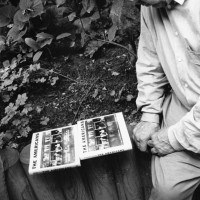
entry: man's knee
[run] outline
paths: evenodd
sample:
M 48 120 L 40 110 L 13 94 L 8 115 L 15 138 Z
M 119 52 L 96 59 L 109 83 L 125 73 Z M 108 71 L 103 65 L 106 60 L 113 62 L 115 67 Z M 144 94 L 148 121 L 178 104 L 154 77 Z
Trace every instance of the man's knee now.
M 149 200 L 175 200 L 179 199 L 177 200 L 185 199 L 185 195 L 187 195 L 182 193 L 186 193 L 184 191 L 179 188 L 173 185 L 167 184 L 165 185 L 161 185 L 156 188 L 153 189 L 151 193 L 151 196 Z

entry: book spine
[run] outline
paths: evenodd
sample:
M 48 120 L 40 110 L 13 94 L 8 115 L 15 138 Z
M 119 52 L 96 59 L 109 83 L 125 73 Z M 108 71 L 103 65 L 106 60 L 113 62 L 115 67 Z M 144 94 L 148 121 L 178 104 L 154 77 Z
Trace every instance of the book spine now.
M 34 172 L 39 170 L 40 169 L 41 157 L 41 152 L 42 138 L 42 134 L 38 133 L 35 133 L 34 135 L 33 133 L 32 140 L 30 153 L 30 157 L 29 172 L 30 174 L 34 173 Z
M 109 151 L 105 151 L 101 152 L 100 151 L 98 152 L 87 154 L 81 156 L 81 160 L 90 159 L 90 158 L 99 157 L 112 154 L 118 153 L 130 150 L 133 148 L 129 146 L 130 147 L 127 147 L 123 146 L 123 148 L 119 148 L 113 147 L 113 149 L 110 148 Z

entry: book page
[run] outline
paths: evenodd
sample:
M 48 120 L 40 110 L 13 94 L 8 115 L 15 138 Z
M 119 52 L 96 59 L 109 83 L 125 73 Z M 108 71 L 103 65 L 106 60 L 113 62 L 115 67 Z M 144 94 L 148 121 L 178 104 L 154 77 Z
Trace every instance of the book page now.
M 79 121 L 78 124 L 79 135 L 81 139 L 81 142 L 80 159 L 84 159 L 115 153 L 132 149 L 132 145 L 130 139 L 122 113 L 116 113 L 110 115 L 102 116 L 85 120 Z
M 77 130 L 77 126 L 66 126 L 68 127 L 64 127 L 36 133 L 33 134 L 31 145 L 30 159 L 29 172 L 30 174 L 39 172 L 48 171 L 56 169 L 71 167 L 80 166 L 80 161 L 78 153 L 78 147 Z

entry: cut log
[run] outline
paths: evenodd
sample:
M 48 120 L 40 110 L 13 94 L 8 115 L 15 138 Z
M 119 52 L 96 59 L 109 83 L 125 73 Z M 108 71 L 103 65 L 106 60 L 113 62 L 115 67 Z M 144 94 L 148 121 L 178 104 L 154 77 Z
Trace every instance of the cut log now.
M 19 157 L 19 155 L 17 151 L 13 149 L 9 148 L 8 148 L 0 151 L 0 196 L 2 199 L 3 200 L 8 200 L 9 198 L 6 183 L 5 174 L 5 170 L 6 170 L 14 165 L 18 161 Z
M 59 180 L 57 172 L 49 172 L 32 175 L 29 175 L 28 171 L 30 150 L 30 145 L 27 145 L 22 151 L 20 154 L 20 160 L 21 162 L 27 177 L 29 181 L 38 200 L 65 200 L 65 198 L 61 189 L 59 186 Z
M 36 200 L 36 196 L 35 196 L 31 186 L 21 165 L 20 161 L 19 160 L 16 164 L 6 170 L 6 180 L 9 196 L 10 200 Z
M 3 162 L 0 156 L 0 197 L 1 197 L 0 199 L 5 200 L 9 200 L 7 189 L 6 184 L 4 171 Z
M 123 152 L 110 156 L 110 164 L 113 170 L 113 175 L 117 189 L 117 193 L 119 197 L 119 200 L 144 200 L 144 192 L 142 187 L 140 174 L 135 161 L 135 155 L 134 150 L 131 151 Z
M 74 168 L 61 170 L 59 171 L 60 183 L 60 187 L 61 187 L 65 197 L 68 200 L 92 200 L 92 197 L 90 193 L 90 190 L 88 190 L 87 180 L 86 180 L 83 178 L 79 167 Z
M 116 189 L 113 177 L 112 169 L 110 169 L 108 164 L 107 161 L 107 156 L 103 156 L 103 157 L 94 158 L 82 161 L 82 165 L 80 169 L 82 177 L 89 190 L 91 195 L 94 200 L 103 200 L 101 199 L 107 200 L 105 199 L 112 200 L 118 200 L 117 192 Z

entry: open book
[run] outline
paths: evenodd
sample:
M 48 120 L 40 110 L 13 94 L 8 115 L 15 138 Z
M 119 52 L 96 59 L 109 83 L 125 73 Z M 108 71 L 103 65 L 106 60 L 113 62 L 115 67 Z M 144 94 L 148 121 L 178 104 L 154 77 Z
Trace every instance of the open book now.
M 102 116 L 84 120 L 78 121 L 76 125 L 69 126 L 38 132 L 33 134 L 32 138 L 30 154 L 29 173 L 32 174 L 57 169 L 80 166 L 80 160 L 85 159 L 96 157 L 104 155 L 111 154 L 132 149 L 132 146 L 128 132 L 124 119 L 122 112 L 118 113 Z

